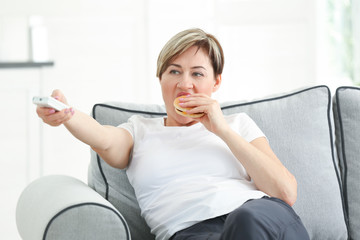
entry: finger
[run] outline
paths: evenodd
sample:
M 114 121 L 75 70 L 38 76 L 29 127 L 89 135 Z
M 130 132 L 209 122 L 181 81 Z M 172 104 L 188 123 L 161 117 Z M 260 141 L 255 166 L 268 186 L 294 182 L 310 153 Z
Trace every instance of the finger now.
M 191 103 L 200 102 L 210 101 L 213 100 L 209 97 L 205 95 L 191 95 L 189 96 L 185 96 L 179 99 L 179 103 L 188 103 L 193 102 Z
M 186 111 L 187 114 L 191 114 L 202 113 L 207 113 L 207 107 L 205 106 L 198 106 L 200 107 L 195 107 L 191 109 Z
M 65 109 L 61 111 L 60 111 L 48 116 L 46 119 L 47 124 L 48 123 L 51 123 L 51 125 L 59 125 L 67 121 L 71 118 L 72 114 L 72 111 L 69 109 Z
M 59 89 L 54 89 L 51 95 L 51 96 L 57 100 L 58 100 L 66 104 L 67 105 L 68 105 L 67 101 L 64 95 Z
M 58 119 L 54 122 L 58 125 L 63 124 L 64 123 L 70 119 L 70 116 L 67 114 L 61 118 Z
M 43 120 L 47 123 L 54 123 L 58 122 L 59 119 L 62 119 L 64 114 L 61 112 L 57 112 L 55 113 L 44 117 Z
M 193 93 L 195 94 L 187 95 L 185 96 L 190 97 L 201 97 L 210 98 L 210 96 L 206 94 L 202 93 Z
M 202 101 L 198 101 L 191 109 L 187 110 L 187 113 L 191 114 L 193 113 L 197 113 L 201 112 L 207 114 L 213 113 L 217 113 L 221 111 L 221 110 L 220 106 L 216 100 L 212 100 L 211 98 L 211 101 L 206 100 L 201 102 Z
M 63 95 L 61 91 L 59 89 L 55 89 L 55 91 L 54 89 L 51 95 L 53 97 L 59 100 L 62 95 Z
M 39 117 L 46 116 L 48 116 L 55 113 L 56 112 L 55 109 L 51 108 L 41 107 L 37 107 L 36 111 Z
M 205 99 L 211 99 L 210 97 L 205 94 L 203 94 L 197 93 L 199 94 L 186 95 L 181 97 L 180 99 L 189 100 L 204 98 Z
M 189 108 L 193 108 L 201 106 L 207 106 L 212 104 L 213 102 L 212 100 L 208 99 L 193 99 L 195 100 L 190 100 L 186 102 L 181 102 L 178 104 L 182 107 Z
M 67 113 L 66 114 L 66 109 L 64 109 L 60 111 L 56 111 L 55 113 L 49 114 L 47 115 L 47 119 L 51 121 L 57 121 L 59 119 L 65 118 L 64 117 Z

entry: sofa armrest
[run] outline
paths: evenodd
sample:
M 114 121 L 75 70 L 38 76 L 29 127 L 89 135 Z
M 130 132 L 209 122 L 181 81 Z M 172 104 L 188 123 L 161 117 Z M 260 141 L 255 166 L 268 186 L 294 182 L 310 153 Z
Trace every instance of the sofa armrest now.
M 72 177 L 66 176 L 53 175 L 39 178 L 27 186 L 22 193 L 18 201 L 16 211 L 16 220 L 18 231 L 23 240 L 56 239 L 88 239 L 131 239 L 128 225 L 123 217 L 112 205 L 96 192 L 84 183 Z

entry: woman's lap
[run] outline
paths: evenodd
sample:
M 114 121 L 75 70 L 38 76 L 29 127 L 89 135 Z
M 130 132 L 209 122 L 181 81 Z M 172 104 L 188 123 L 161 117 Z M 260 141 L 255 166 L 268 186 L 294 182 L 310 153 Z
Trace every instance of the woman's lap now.
M 280 199 L 265 197 L 264 198 L 248 201 L 238 208 L 229 214 L 204 221 L 194 225 L 175 234 L 170 240 L 190 240 L 194 239 L 199 240 L 229 240 L 234 239 L 238 240 L 245 239 L 243 240 L 257 239 L 261 240 L 272 239 L 290 239 L 294 240 L 298 239 L 304 240 L 309 239 L 307 232 L 300 219 L 291 207 Z

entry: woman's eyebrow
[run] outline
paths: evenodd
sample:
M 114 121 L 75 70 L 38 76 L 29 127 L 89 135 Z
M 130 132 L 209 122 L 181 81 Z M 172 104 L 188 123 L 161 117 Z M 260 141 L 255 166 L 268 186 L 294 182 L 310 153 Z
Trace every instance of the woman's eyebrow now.
M 181 65 L 172 63 L 173 64 L 168 65 L 170 66 L 174 66 L 180 68 L 182 68 Z
M 205 67 L 201 66 L 195 66 L 191 68 L 194 69 L 200 68 L 205 70 L 206 72 L 207 70 Z
M 205 67 L 201 66 L 194 66 L 190 68 L 192 69 L 196 69 L 200 68 L 205 70 L 206 72 L 207 70 Z M 182 68 L 182 66 L 178 64 L 173 63 L 171 64 L 170 65 L 170 66 L 174 66 L 180 68 Z

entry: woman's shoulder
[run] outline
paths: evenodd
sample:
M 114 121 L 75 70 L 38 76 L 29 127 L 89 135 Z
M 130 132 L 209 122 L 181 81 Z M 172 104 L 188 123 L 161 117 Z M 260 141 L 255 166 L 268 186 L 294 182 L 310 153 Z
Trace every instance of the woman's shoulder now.
M 161 126 L 163 122 L 163 117 L 154 117 L 156 118 L 141 116 L 143 115 L 133 115 L 128 119 L 128 123 L 132 124 L 136 126 L 141 126 L 152 127 Z
M 259 137 L 263 137 L 265 136 L 261 129 L 259 127 L 251 117 L 246 113 L 242 112 L 243 113 L 238 113 L 226 116 L 229 125 L 243 137 L 249 142 Z
M 251 119 L 248 114 L 244 112 L 239 112 L 241 113 L 236 113 L 228 115 L 225 116 L 225 118 L 229 123 L 233 122 L 246 121 L 251 121 Z
M 146 133 L 146 132 L 151 131 L 157 130 L 162 127 L 163 118 L 154 118 L 146 117 L 139 115 L 132 115 L 128 120 L 128 121 L 121 124 L 117 127 L 123 128 L 130 132 L 134 139 L 138 138 Z

